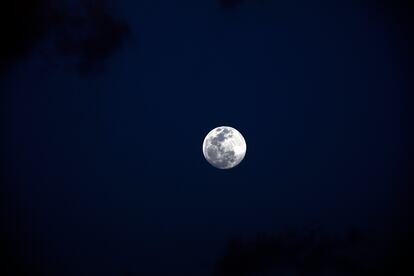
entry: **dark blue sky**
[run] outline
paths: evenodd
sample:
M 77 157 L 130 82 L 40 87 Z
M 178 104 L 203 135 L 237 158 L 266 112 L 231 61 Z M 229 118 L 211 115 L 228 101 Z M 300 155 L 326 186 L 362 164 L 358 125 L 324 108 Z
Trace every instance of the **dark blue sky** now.
M 340 236 L 353 228 L 376 240 L 374 248 L 390 247 L 399 250 L 393 243 L 395 235 L 408 227 L 404 220 L 410 193 L 412 156 L 410 108 L 411 92 L 409 37 L 392 10 L 335 1 L 226 1 L 181 1 L 123 1 L 91 9 L 84 29 L 82 9 L 58 7 L 69 14 L 58 24 L 49 20 L 47 29 L 41 24 L 39 37 L 21 40 L 26 47 L 5 56 L 0 84 L 1 97 L 2 207 L 2 222 L 6 253 L 17 265 L 23 275 L 210 275 L 231 239 L 252 240 L 259 233 L 282 233 L 288 229 L 303 235 L 309 228 L 324 229 L 318 235 Z M 234 126 L 245 136 L 248 149 L 244 161 L 233 170 L 216 170 L 205 161 L 201 149 L 203 138 L 210 130 L 219 125 Z M 293 275 L 294 267 L 282 270 L 279 275 Z M 328 275 L 353 275 L 330 271 Z M 360 256 L 362 251 L 350 252 L 351 256 Z M 34 23 L 44 15 L 36 13 Z

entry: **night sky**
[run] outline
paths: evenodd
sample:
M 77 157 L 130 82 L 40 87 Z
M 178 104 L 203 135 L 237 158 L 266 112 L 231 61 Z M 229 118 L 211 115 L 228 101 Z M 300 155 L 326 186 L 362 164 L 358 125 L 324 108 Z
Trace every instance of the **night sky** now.
M 414 159 L 413 96 L 414 10 L 402 1 L 372 1 L 182 0 L 168 1 L 23 0 L 5 2 L 0 9 L 0 252 L 0 275 L 79 276 L 205 276 L 209 275 L 268 276 L 400 275 L 409 266 L 414 250 Z M 217 170 L 205 160 L 202 151 L 203 139 L 210 130 L 221 125 L 232 126 L 242 133 L 247 143 L 246 158 L 231 170 Z

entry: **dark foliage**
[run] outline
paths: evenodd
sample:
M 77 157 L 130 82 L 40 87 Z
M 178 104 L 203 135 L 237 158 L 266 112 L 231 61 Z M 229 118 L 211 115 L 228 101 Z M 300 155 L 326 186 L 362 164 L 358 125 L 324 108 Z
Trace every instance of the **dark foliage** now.
M 93 70 L 119 49 L 123 43 L 130 35 L 130 28 L 126 21 L 116 18 L 111 12 L 109 4 L 105 1 L 57 1 L 43 0 L 21 0 L 19 1 L 7 1 L 3 3 L 0 12 L 0 29 L 2 36 L 2 42 L 0 48 L 0 72 L 4 73 L 16 63 L 29 57 L 34 53 L 34 48 L 41 42 L 46 41 L 43 51 L 44 55 L 48 60 L 54 59 L 54 55 L 58 57 L 63 57 L 63 63 L 75 64 L 81 73 L 87 73 Z
M 215 269 L 216 275 L 227 276 L 280 275 L 299 275 L 303 276 L 334 275 L 352 276 L 365 275 L 412 275 L 414 271 L 411 263 L 412 253 L 414 249 L 413 227 L 410 223 L 406 223 L 388 239 L 384 237 L 377 239 L 371 235 L 355 230 L 350 231 L 342 238 L 333 238 L 326 234 L 318 233 L 314 231 L 300 235 L 289 232 L 283 233 L 277 235 L 265 234 L 258 235 L 256 239 L 252 241 L 233 240 L 229 242 L 223 256 L 217 261 Z

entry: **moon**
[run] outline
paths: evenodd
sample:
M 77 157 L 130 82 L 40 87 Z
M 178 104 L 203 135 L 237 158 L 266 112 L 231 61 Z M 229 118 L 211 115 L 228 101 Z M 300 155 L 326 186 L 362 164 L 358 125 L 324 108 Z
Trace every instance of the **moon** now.
M 231 127 L 227 126 L 221 126 L 215 128 L 208 133 L 205 138 L 202 147 L 203 153 L 206 160 L 213 166 L 219 169 L 230 169 L 236 166 L 244 159 L 246 152 L 247 146 L 244 138 L 239 131 Z

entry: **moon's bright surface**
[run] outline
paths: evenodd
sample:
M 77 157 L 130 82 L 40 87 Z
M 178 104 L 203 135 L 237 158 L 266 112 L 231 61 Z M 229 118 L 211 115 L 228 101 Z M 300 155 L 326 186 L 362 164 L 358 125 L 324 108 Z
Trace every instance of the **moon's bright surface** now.
M 220 169 L 228 169 L 232 168 L 236 166 L 242 161 L 245 156 L 247 147 L 244 137 L 242 136 L 240 132 L 233 128 L 228 126 L 221 126 L 215 128 L 208 133 L 204 140 L 202 148 L 204 156 L 209 163 L 213 166 Z

